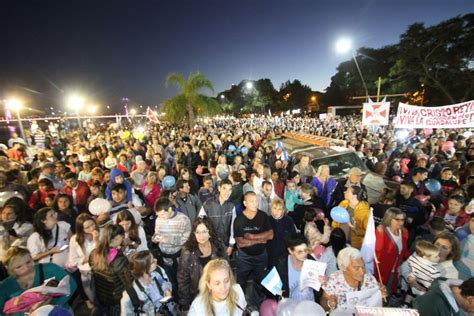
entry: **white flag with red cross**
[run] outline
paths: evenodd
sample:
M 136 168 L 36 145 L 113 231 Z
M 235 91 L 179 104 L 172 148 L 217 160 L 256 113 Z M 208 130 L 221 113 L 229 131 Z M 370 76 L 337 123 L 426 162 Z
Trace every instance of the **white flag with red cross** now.
M 390 103 L 382 101 L 383 102 L 369 102 L 363 104 L 363 114 L 362 125 L 388 125 L 389 117 Z
M 152 111 L 150 107 L 147 107 L 146 116 L 150 121 L 154 123 L 158 123 L 159 122 L 156 112 Z

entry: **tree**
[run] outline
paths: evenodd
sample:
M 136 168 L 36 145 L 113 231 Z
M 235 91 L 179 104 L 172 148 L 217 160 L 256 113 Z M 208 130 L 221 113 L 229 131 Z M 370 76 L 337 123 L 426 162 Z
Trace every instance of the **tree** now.
M 427 28 L 421 23 L 412 24 L 405 33 L 401 35 L 399 46 L 399 58 L 391 70 L 391 79 L 401 87 L 408 91 L 418 89 L 422 83 L 426 86 L 427 103 L 435 105 L 463 102 L 474 97 L 474 72 L 473 68 L 474 54 L 474 14 L 468 14 L 461 17 L 456 17 Z
M 311 101 L 311 97 L 313 94 L 313 92 L 309 86 L 303 84 L 298 80 L 293 80 L 291 83 L 289 80 L 281 85 L 279 93 L 279 110 L 285 111 L 289 110 L 298 109 L 304 109 Z
M 173 73 L 167 76 L 166 84 L 176 84 L 181 90 L 179 94 L 164 102 L 164 106 L 163 109 L 166 114 L 166 118 L 172 122 L 178 122 L 187 119 L 190 129 L 195 125 L 195 116 L 212 115 L 219 113 L 221 109 L 217 101 L 213 98 L 199 94 L 199 90 L 206 88 L 210 89 L 214 93 L 212 84 L 205 76 L 198 72 L 190 74 L 187 81 L 181 74 Z

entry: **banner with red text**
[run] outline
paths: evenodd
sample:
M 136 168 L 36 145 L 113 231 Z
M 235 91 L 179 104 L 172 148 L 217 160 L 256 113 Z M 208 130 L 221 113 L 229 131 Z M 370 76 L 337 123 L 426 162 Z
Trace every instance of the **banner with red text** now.
M 400 102 L 395 120 L 395 128 L 465 128 L 474 127 L 474 101 L 469 101 L 467 102 L 444 106 L 432 107 L 424 107 L 405 104 Z

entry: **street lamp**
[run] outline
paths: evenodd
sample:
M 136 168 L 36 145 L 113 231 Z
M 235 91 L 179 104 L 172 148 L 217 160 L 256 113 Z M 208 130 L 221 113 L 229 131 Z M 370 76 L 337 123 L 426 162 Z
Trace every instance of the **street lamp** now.
M 27 140 L 25 137 L 24 131 L 22 123 L 20 116 L 20 109 L 22 106 L 22 102 L 16 99 L 11 99 L 6 101 L 6 107 L 11 110 L 14 110 L 16 113 L 19 124 L 21 135 L 24 141 L 26 142 Z
M 80 114 L 79 113 L 82 108 L 83 108 L 84 104 L 85 101 L 83 97 L 76 95 L 72 95 L 68 98 L 67 103 L 68 107 L 76 112 L 79 126 L 79 131 L 80 129 L 81 133 L 83 132 L 82 125 L 80 118 Z
M 132 108 L 130 111 L 130 114 L 133 116 L 135 116 L 137 112 L 136 109 Z
M 249 91 L 250 90 L 253 88 L 253 83 L 249 81 L 246 83 L 246 87 Z
M 362 81 L 366 96 L 368 102 L 369 97 L 368 90 L 364 79 L 362 74 L 358 63 L 356 57 L 352 48 L 352 43 L 349 39 L 345 38 L 342 38 L 336 42 L 336 50 L 337 52 L 342 54 L 347 52 L 350 51 L 357 68 L 359 74 Z

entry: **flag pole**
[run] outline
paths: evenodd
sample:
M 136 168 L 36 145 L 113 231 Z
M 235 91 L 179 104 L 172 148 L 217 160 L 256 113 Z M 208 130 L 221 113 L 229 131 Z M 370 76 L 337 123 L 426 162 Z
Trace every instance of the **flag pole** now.
M 379 267 L 379 261 L 375 252 L 374 250 L 374 258 L 379 278 L 381 284 L 385 286 L 382 281 L 382 279 Z M 383 298 L 384 302 L 387 303 L 387 299 L 385 298 Z

